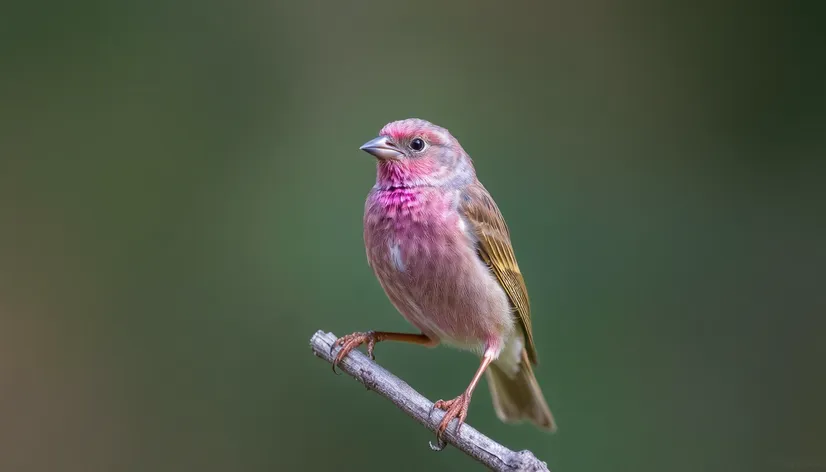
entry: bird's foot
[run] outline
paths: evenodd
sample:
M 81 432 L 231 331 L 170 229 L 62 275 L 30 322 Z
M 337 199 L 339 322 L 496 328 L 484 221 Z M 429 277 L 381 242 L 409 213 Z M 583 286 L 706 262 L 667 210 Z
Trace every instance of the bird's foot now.
M 340 346 L 341 348 L 334 361 L 332 367 L 334 372 L 336 372 L 336 366 L 354 349 L 362 344 L 367 343 L 367 352 L 370 358 L 376 360 L 373 352 L 375 344 L 379 341 L 378 337 L 374 331 L 368 331 L 366 332 L 355 332 L 351 334 L 340 337 L 333 343 L 330 350 L 331 354 L 335 350 L 336 346 Z
M 434 409 L 438 408 L 446 412 L 442 419 L 437 430 L 437 446 L 431 446 L 436 450 L 442 450 L 447 445 L 442 438 L 444 433 L 453 419 L 457 419 L 456 430 L 458 436 L 461 427 L 464 423 L 467 416 L 470 403 L 470 394 L 465 392 L 454 399 L 450 400 L 439 400 L 434 405 Z

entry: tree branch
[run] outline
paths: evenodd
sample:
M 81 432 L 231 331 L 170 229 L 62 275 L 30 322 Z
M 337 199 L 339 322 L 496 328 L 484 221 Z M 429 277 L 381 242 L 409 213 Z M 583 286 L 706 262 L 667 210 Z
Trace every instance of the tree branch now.
M 388 399 L 409 416 L 435 433 L 436 429 L 444 414 L 442 410 L 433 410 L 433 403 L 416 391 L 405 382 L 374 362 L 360 351 L 354 349 L 338 364 L 341 370 L 357 379 L 369 389 Z M 494 471 L 502 471 L 549 472 L 547 465 L 535 457 L 531 451 L 526 450 L 515 452 L 482 434 L 467 424 L 462 425 L 460 436 L 456 436 L 454 422 L 443 435 L 446 441 Z M 331 333 L 319 331 L 311 337 L 310 344 L 315 355 L 332 363 L 336 354 L 330 350 L 337 337 Z

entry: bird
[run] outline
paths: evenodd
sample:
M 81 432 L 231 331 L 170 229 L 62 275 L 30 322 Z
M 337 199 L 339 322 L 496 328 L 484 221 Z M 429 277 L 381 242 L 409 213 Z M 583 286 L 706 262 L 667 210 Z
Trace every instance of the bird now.
M 484 373 L 487 379 L 497 417 L 508 424 L 528 420 L 543 430 L 556 431 L 556 424 L 533 371 L 538 359 L 531 323 L 531 310 L 525 281 L 517 263 L 508 227 L 494 199 L 478 179 L 471 159 L 454 136 L 446 129 L 422 119 L 411 118 L 387 123 L 376 137 L 359 147 L 376 159 L 376 182 L 367 196 L 364 214 L 364 241 L 368 263 L 392 304 L 420 333 L 373 331 L 355 332 L 337 339 L 331 349 L 340 348 L 333 362 L 333 370 L 354 349 L 364 343 L 372 360 L 376 343 L 394 341 L 433 347 L 443 344 L 474 352 L 482 358 L 466 389 L 454 399 L 436 401 L 433 407 L 446 411 L 435 433 L 441 448 L 445 446 L 443 435 L 454 418 L 457 435 L 466 419 L 472 395 Z

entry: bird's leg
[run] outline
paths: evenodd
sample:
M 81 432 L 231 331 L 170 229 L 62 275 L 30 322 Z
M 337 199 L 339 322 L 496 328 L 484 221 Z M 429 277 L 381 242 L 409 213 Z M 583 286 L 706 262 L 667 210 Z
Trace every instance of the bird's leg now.
M 446 412 L 437 430 L 437 445 L 433 448 L 440 451 L 447 444 L 442 440 L 442 436 L 452 419 L 457 418 L 456 432 L 457 436 L 466 418 L 472 394 L 474 390 L 486 369 L 495 358 L 496 351 L 488 347 L 484 352 L 481 363 L 470 383 L 465 391 L 453 400 L 439 400 L 434 404 L 434 408 L 438 408 Z
M 333 371 L 336 372 L 336 367 L 348 353 L 362 344 L 367 343 L 367 352 L 371 359 L 375 359 L 373 352 L 375 344 L 382 341 L 396 341 L 422 345 L 431 347 L 437 345 L 438 341 L 431 338 L 424 334 L 418 334 L 387 332 L 368 331 L 366 332 L 356 332 L 339 338 L 331 345 L 331 354 L 336 346 L 342 346 L 333 363 Z

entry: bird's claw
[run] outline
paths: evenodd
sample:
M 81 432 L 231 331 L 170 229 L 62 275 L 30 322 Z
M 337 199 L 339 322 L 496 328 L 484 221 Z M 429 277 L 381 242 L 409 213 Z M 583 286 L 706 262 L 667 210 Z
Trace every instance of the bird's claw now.
M 438 408 L 446 412 L 445 413 L 438 427 L 436 436 L 437 440 L 437 445 L 430 444 L 433 450 L 439 451 L 445 448 L 447 444 L 443 438 L 443 434 L 447 429 L 451 421 L 455 418 L 457 419 L 456 432 L 457 436 L 460 432 L 461 427 L 464 423 L 468 412 L 470 401 L 470 396 L 466 391 L 459 396 L 451 400 L 439 400 L 434 403 L 432 411 Z
M 337 365 L 354 349 L 366 342 L 367 344 L 367 353 L 371 359 L 376 360 L 373 353 L 375 345 L 378 340 L 375 331 L 369 331 L 365 332 L 355 332 L 351 334 L 340 337 L 331 345 L 330 353 L 331 355 L 337 346 L 341 347 L 332 365 L 333 372 L 339 374 L 336 370 Z

